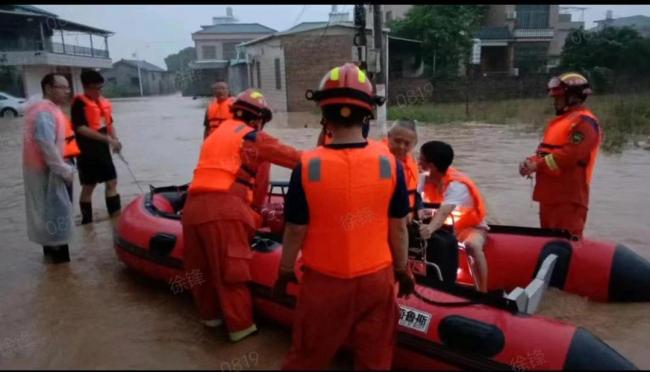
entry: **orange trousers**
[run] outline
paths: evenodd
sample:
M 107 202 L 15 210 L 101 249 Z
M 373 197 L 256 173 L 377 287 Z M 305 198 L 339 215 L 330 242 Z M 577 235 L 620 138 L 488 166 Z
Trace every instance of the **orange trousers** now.
M 568 231 L 574 236 L 581 237 L 586 223 L 587 213 L 587 208 L 579 204 L 573 203 L 547 204 L 545 203 L 540 203 L 540 224 L 542 228 L 551 228 L 564 229 Z
M 349 344 L 353 353 L 355 369 L 390 369 L 392 363 L 397 323 L 399 319 L 399 310 L 395 299 L 394 270 L 390 267 L 374 273 L 350 279 L 341 279 L 322 274 L 306 267 L 301 282 L 297 305 L 294 315 L 292 345 L 282 367 L 284 369 L 326 369 L 329 363 L 341 346 Z
M 250 261 L 253 255 L 249 245 L 254 233 L 246 224 L 236 220 L 216 220 L 197 225 L 183 225 L 184 247 L 184 258 L 185 268 L 188 273 L 199 271 L 204 280 L 190 288 L 202 319 L 207 320 L 223 318 L 229 333 L 237 332 L 251 327 L 253 323 L 252 297 L 247 282 L 251 280 L 250 269 Z

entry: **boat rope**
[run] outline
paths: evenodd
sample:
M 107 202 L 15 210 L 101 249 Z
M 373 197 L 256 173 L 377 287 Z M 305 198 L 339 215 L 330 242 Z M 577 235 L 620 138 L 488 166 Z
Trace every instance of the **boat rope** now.
M 449 302 L 437 301 L 427 298 L 416 290 L 414 290 L 415 297 L 428 304 L 436 306 L 445 307 L 459 307 L 468 306 L 481 303 L 481 301 L 477 300 L 461 301 Z
M 118 156 L 125 165 L 128 171 L 135 182 L 141 193 L 145 193 L 144 192 L 137 179 L 131 169 L 127 161 L 126 161 L 120 151 L 117 154 Z

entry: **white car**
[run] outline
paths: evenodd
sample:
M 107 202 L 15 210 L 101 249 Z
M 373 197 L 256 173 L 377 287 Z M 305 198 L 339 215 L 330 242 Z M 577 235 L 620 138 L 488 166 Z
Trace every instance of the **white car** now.
M 4 92 L 0 92 L 0 117 L 5 118 L 12 118 L 23 115 L 25 107 L 24 106 L 26 100 L 22 98 L 18 98 Z

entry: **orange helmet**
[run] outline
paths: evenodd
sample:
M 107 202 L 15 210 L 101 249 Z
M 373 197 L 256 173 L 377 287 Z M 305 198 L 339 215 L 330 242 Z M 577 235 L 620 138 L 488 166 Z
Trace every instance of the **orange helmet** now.
M 547 89 L 550 97 L 565 95 L 576 95 L 584 98 L 592 93 L 588 80 L 581 74 L 574 72 L 569 72 L 556 76 L 552 77 L 548 83 Z
M 232 110 L 236 117 L 241 116 L 241 109 L 242 110 L 262 119 L 266 123 L 272 119 L 272 112 L 263 95 L 259 90 L 253 89 L 247 89 L 238 95 L 232 105 Z M 238 114 L 237 110 L 240 110 L 239 116 Z
M 306 99 L 317 101 L 321 108 L 329 105 L 338 104 L 347 104 L 365 109 L 371 113 L 375 105 L 382 105 L 385 99 L 374 95 L 373 87 L 366 75 L 359 67 L 352 63 L 348 63 L 334 68 L 324 75 L 317 91 L 306 90 Z

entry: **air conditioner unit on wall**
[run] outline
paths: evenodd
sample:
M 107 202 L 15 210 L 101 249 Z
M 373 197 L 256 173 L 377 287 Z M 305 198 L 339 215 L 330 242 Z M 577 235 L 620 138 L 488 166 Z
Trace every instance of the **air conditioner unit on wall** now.
M 509 20 L 513 20 L 517 18 L 517 14 L 516 10 L 508 10 L 510 11 L 506 11 L 506 19 Z

